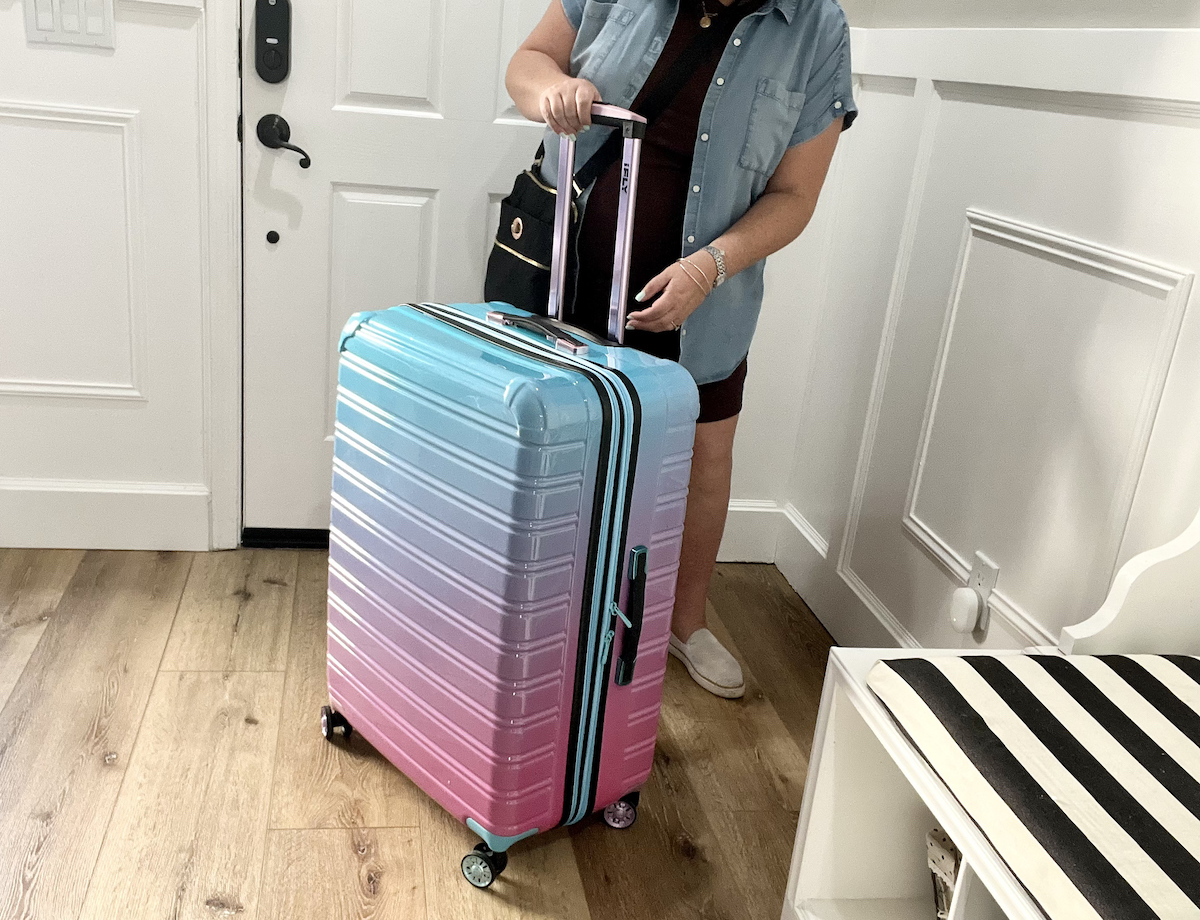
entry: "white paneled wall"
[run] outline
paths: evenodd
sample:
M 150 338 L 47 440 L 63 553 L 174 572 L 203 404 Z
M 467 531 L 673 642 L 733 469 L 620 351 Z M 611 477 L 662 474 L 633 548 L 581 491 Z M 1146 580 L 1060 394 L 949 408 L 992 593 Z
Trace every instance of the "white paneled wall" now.
M 205 12 L 198 3 L 125 0 L 117 6 L 116 50 L 26 44 L 22 3 L 0 6 L 0 546 L 207 548 L 210 544 L 210 488 L 215 467 L 237 470 L 237 458 L 211 458 L 208 421 L 216 369 L 210 362 L 214 296 L 232 299 L 227 291 L 214 291 L 206 263 L 212 251 L 205 178 L 210 165 L 206 157 Z M 226 230 L 215 248 L 236 251 L 236 187 L 219 209 Z M 225 391 L 226 415 L 236 418 L 236 376 Z M 232 116 L 224 124 L 229 149 L 237 150 Z M 237 261 L 223 256 L 226 277 L 237 281 Z M 234 19 L 228 18 L 226 37 L 232 42 Z M 236 338 L 236 300 L 231 311 Z
M 1097 609 L 1120 562 L 1181 532 L 1200 504 L 1200 325 L 1193 282 L 1200 251 L 1200 33 L 1159 31 L 855 29 L 854 54 L 861 119 L 843 140 L 818 219 L 804 242 L 778 257 L 768 274 L 771 291 L 743 438 L 738 442 L 738 499 L 754 495 L 759 503 L 736 505 L 723 556 L 750 558 L 773 534 L 776 562 L 842 643 L 1011 646 L 1045 642 Z M 949 628 L 949 593 L 964 582 L 977 551 L 1001 566 L 989 634 L 961 637 Z M 767 455 L 789 432 L 795 435 L 787 475 L 773 495 L 763 489 L 780 455 Z
M 947 600 L 978 550 L 1001 564 L 993 629 L 966 641 L 1005 646 L 1047 640 L 1097 606 L 1118 563 L 1179 533 L 1200 504 L 1200 330 L 1193 280 L 1200 248 L 1200 37 L 1175 28 L 1200 25 L 1200 8 L 1188 0 L 1131 5 L 1110 0 L 1071 12 L 1019 0 L 981 6 L 941 0 L 846 0 L 853 40 L 861 120 L 843 139 L 813 224 L 803 238 L 768 263 L 767 302 L 752 357 L 724 558 L 775 561 L 843 643 L 958 644 L 947 625 Z M 236 541 L 240 498 L 240 213 L 234 60 L 237 4 L 179 0 L 119 0 L 115 52 L 27 45 L 21 3 L 0 5 L 0 501 L 0 544 L 200 548 Z M 328 82 L 339 108 L 372 110 L 397 97 L 419 114 L 454 88 L 422 73 L 465 79 L 462 67 L 420 68 L 380 84 L 370 63 L 388 50 L 366 36 L 362 61 L 345 54 Z M 333 245 L 375 259 L 373 242 L 355 239 L 347 216 L 366 209 L 388 215 L 387 247 L 423 251 L 435 229 L 424 185 L 398 195 L 350 185 L 336 189 Z M 499 17 L 504 62 L 545 6 L 508 0 Z M 436 2 L 423 13 L 428 54 L 441 56 L 448 23 Z M 1158 26 L 1164 30 L 990 28 L 1003 25 Z M 358 299 L 354 272 L 334 280 L 330 299 Z M 493 105 L 498 122 L 517 120 L 499 88 Z M 488 227 L 510 171 L 497 168 Z M 343 17 L 359 4 L 393 15 L 376 0 L 341 4 Z M 965 25 L 966 30 L 877 27 Z
M 1048 3 L 1041 0 L 993 0 L 983 3 L 960 0 L 841 0 L 852 26 L 887 28 L 1039 28 L 1056 27 L 1079 28 L 1192 28 L 1200 26 L 1200 6 L 1192 0 L 1146 0 L 1132 4 L 1126 0 L 1090 0 L 1086 3 Z

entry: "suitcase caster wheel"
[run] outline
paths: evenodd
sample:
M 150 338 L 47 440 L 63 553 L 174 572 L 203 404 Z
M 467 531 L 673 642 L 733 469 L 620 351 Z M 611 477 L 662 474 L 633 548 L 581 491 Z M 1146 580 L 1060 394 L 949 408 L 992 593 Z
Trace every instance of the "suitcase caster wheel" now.
M 476 888 L 484 889 L 488 888 L 507 866 L 507 853 L 494 853 L 486 844 L 480 843 L 473 851 L 465 856 L 461 863 L 462 872 L 467 881 Z
M 637 816 L 637 808 L 636 803 L 626 798 L 611 804 L 604 809 L 603 818 L 607 826 L 620 830 L 627 829 L 635 823 Z
M 322 707 L 320 722 L 322 735 L 327 740 L 332 741 L 336 732 L 340 729 L 343 739 L 348 742 L 351 737 L 353 730 L 350 724 L 343 715 L 335 711 L 327 705 Z

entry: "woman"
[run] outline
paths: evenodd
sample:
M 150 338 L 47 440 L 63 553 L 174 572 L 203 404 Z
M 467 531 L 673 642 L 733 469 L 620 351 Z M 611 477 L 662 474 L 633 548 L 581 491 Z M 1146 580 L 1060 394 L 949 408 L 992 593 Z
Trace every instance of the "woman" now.
M 521 112 L 554 132 L 578 136 L 577 169 L 599 149 L 609 130 L 589 131 L 591 103 L 602 101 L 635 110 L 650 98 L 668 105 L 650 124 L 644 144 L 634 234 L 627 344 L 682 363 L 696 379 L 701 397 L 670 649 L 699 684 L 718 696 L 737 699 L 745 690 L 740 665 L 704 625 L 707 590 L 723 533 L 730 494 L 733 445 L 747 366 L 746 358 L 761 306 L 763 259 L 795 239 L 810 220 L 840 133 L 857 115 L 851 91 L 848 27 L 836 0 L 552 0 L 547 12 L 509 64 L 505 84 Z M 580 232 L 578 280 L 571 322 L 602 334 L 606 332 L 619 164 L 618 160 L 600 175 L 587 196 Z M 549 136 L 541 172 L 549 184 L 557 181 L 557 143 Z

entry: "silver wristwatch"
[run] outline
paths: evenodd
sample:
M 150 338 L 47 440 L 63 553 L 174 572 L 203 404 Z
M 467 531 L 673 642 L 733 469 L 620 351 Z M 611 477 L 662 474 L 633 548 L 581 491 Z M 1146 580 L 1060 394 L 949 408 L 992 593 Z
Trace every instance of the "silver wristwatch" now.
M 716 278 L 713 284 L 714 288 L 723 284 L 726 278 L 725 254 L 723 250 L 711 244 L 703 247 L 703 250 L 709 253 L 714 259 L 717 270 Z

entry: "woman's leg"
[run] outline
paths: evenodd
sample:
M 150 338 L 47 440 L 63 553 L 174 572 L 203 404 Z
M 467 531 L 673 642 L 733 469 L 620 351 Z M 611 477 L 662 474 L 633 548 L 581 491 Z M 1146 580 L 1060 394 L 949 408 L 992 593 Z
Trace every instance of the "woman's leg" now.
M 697 425 L 678 581 L 671 631 L 685 643 L 695 630 L 705 627 L 708 589 L 725 526 L 730 496 L 734 438 L 738 417 Z
M 725 420 L 697 425 L 678 581 L 672 623 L 672 653 L 684 661 L 693 677 L 705 688 L 722 696 L 741 696 L 743 686 L 740 666 L 706 629 L 706 605 L 708 589 L 725 526 L 730 495 L 734 439 L 738 416 Z

